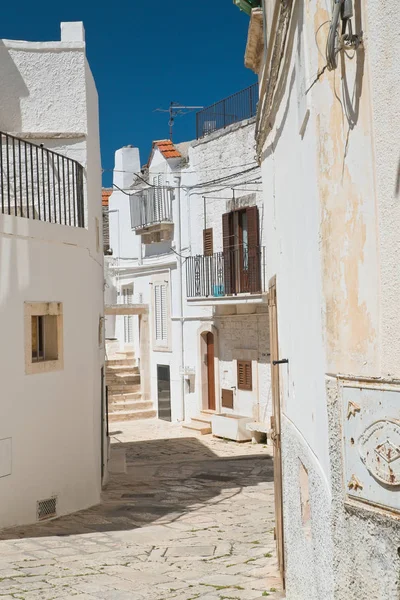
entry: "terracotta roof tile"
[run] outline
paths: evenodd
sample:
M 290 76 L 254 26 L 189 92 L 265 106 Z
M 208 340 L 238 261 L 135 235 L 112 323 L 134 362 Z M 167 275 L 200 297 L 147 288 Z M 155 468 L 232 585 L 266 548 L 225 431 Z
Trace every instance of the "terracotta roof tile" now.
M 104 188 L 102 190 L 102 206 L 108 206 L 109 200 L 110 195 L 111 195 L 113 190 L 112 189 Z
M 161 140 L 153 142 L 153 146 L 159 147 L 158 148 L 165 158 L 169 159 L 170 158 L 181 158 L 181 154 L 174 145 L 171 140 Z

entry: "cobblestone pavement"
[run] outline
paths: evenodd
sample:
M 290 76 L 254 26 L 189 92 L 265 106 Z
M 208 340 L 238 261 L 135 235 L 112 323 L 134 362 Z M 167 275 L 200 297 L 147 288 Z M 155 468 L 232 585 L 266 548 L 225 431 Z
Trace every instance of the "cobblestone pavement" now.
M 113 468 L 124 472 L 112 474 L 100 506 L 49 522 L 0 532 L 0 600 L 44 600 L 73 598 L 77 600 L 198 600 L 246 600 L 281 597 L 273 536 L 274 517 L 273 500 L 273 467 L 269 446 L 232 443 L 206 436 L 200 437 L 177 426 L 153 420 L 130 423 L 113 424 Z

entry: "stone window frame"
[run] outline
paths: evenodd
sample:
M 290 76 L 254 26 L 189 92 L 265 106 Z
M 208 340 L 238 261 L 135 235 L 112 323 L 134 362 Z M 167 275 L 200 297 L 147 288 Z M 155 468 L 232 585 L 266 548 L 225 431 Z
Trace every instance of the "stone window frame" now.
M 25 358 L 25 372 L 27 375 L 50 372 L 59 371 L 64 369 L 64 352 L 63 348 L 64 344 L 63 335 L 63 306 L 61 302 L 24 302 L 24 309 Z M 54 360 L 47 360 L 36 362 L 32 361 L 32 317 L 37 316 L 57 316 L 57 350 L 58 358 Z

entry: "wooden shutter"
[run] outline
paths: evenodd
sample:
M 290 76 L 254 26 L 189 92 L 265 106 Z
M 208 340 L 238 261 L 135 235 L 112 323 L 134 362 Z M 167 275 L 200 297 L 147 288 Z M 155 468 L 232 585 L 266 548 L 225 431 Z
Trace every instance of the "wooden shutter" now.
M 239 390 L 243 390 L 252 391 L 252 368 L 251 361 L 245 361 L 237 360 L 237 386 Z
M 233 390 L 227 389 L 222 389 L 222 407 L 225 408 L 233 409 L 234 407 L 234 401 Z
M 167 288 L 166 284 L 156 284 L 154 287 L 154 300 L 155 322 L 155 336 L 156 342 L 160 345 L 167 345 L 168 339 L 168 325 L 167 318 L 168 314 L 167 297 Z
M 222 215 L 223 250 L 224 266 L 224 277 L 225 295 L 230 295 L 234 292 L 233 288 L 234 278 L 234 247 L 233 224 L 233 213 L 226 213 Z
M 161 286 L 157 284 L 154 287 L 154 299 L 155 321 L 155 337 L 157 342 L 162 341 L 162 336 L 161 331 L 162 331 L 161 308 Z
M 206 256 L 212 256 L 213 254 L 213 228 L 203 229 L 203 254 Z
M 165 284 L 160 286 L 161 288 L 161 332 L 162 340 L 165 344 L 167 341 L 167 287 Z
M 249 280 L 248 285 L 250 293 L 256 293 L 261 292 L 261 252 L 259 234 L 259 212 L 257 206 L 253 206 L 246 209 L 248 240 L 248 276 Z

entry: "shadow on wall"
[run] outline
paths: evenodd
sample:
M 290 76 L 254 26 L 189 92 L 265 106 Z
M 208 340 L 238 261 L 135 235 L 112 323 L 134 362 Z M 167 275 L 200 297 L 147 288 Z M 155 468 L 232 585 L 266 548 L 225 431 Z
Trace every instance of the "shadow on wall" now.
M 196 438 L 177 438 L 113 444 L 113 449 L 126 450 L 127 474 L 112 474 L 101 505 L 76 514 L 33 526 L 4 530 L 0 534 L 0 539 L 33 538 L 55 536 L 64 536 L 142 528 L 161 519 L 163 524 L 172 523 L 187 514 L 194 513 L 207 503 L 227 502 L 228 493 L 233 497 L 240 493 L 243 488 L 256 485 L 260 482 L 273 482 L 273 460 L 268 453 L 258 456 L 250 455 L 220 458 Z
M 2 84 L 0 92 L 0 130 L 6 132 L 22 132 L 21 99 L 29 96 L 29 91 L 8 49 L 2 40 L 0 40 L 0 80 Z

